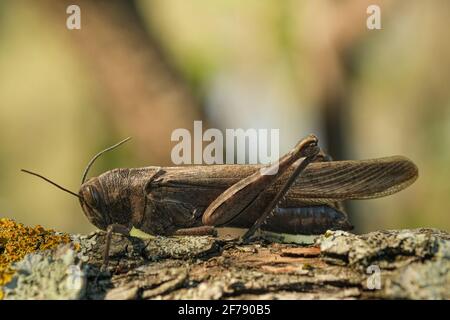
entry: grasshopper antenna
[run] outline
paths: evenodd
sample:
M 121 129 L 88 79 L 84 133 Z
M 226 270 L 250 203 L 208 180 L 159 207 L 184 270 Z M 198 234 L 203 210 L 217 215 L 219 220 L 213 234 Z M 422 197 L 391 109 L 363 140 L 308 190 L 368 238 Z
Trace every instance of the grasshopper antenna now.
M 76 193 L 69 190 L 61 186 L 45 177 L 39 174 L 29 171 L 30 170 L 21 169 L 21 171 L 38 177 L 53 185 L 62 190 L 81 199 L 82 199 L 82 197 Z
M 104 150 L 96 154 L 89 162 L 84 171 L 82 178 L 81 184 L 83 184 L 85 181 L 90 168 L 96 160 L 98 158 L 103 154 L 116 148 L 123 144 L 131 139 L 131 137 L 129 137 L 119 142 L 112 146 L 111 146 Z

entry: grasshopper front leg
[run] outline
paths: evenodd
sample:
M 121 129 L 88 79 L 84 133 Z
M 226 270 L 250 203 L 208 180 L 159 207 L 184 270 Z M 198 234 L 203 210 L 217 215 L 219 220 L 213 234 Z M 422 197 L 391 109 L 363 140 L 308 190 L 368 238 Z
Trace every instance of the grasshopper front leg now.
M 260 196 L 264 190 L 280 177 L 290 166 L 295 165 L 296 167 L 293 174 L 286 182 L 272 200 L 266 207 L 262 214 L 244 236 L 244 240 L 249 239 L 252 234 L 264 223 L 278 204 L 283 198 L 297 177 L 315 157 L 319 153 L 320 149 L 317 145 L 318 139 L 313 134 L 300 141 L 288 154 L 282 157 L 274 164 L 265 167 L 246 178 L 241 180 L 226 190 L 210 204 L 203 214 L 202 220 L 203 224 L 211 226 L 221 226 L 226 225 L 239 216 L 244 214 L 260 201 Z
M 101 267 L 101 272 L 106 271 L 107 268 L 109 263 L 109 258 L 110 248 L 112 236 L 113 233 L 119 233 L 126 236 L 129 236 L 131 229 L 129 226 L 125 226 L 120 224 L 112 224 L 107 227 L 106 234 L 106 236 L 105 247 L 103 255 L 103 263 Z

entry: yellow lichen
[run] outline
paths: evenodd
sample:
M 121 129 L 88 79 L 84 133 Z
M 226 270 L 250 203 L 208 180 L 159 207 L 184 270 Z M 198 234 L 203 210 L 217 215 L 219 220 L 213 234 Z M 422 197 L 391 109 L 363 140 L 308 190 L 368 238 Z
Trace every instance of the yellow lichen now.
M 10 219 L 4 218 L 0 218 L 0 301 L 3 297 L 2 286 L 9 282 L 14 274 L 13 268 L 11 267 L 12 263 L 19 261 L 27 254 L 36 251 L 51 249 L 61 244 L 70 242 L 70 237 L 66 234 L 56 234 L 54 230 L 47 230 L 39 225 L 35 227 L 27 227 Z

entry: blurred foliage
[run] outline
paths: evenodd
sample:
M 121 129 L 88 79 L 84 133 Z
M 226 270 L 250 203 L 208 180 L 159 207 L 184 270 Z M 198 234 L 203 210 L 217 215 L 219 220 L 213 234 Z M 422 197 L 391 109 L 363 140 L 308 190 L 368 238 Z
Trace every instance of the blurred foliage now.
M 167 59 L 179 71 L 204 108 L 204 117 L 215 128 L 281 128 L 281 152 L 286 152 L 301 137 L 311 132 L 317 133 L 325 148 L 324 127 L 320 117 L 320 98 L 326 88 L 342 86 L 345 98 L 347 157 L 358 159 L 400 154 L 411 158 L 419 166 L 420 176 L 414 185 L 399 194 L 383 199 L 360 202 L 353 209 L 359 232 L 387 228 L 432 227 L 449 230 L 450 158 L 450 40 L 448 33 L 450 1 L 370 1 L 382 7 L 382 30 L 368 31 L 365 25 L 367 2 L 356 0 L 330 1 L 221 0 L 217 1 L 195 0 L 139 0 L 137 7 L 149 33 L 157 38 Z M 19 173 L 21 167 L 35 170 L 76 191 L 84 166 L 92 154 L 126 136 L 134 134 L 132 126 L 125 131 L 108 100 L 88 56 L 76 48 L 63 20 L 48 19 L 48 8 L 29 1 L 2 1 L 0 10 L 0 215 L 14 218 L 26 224 L 39 224 L 61 230 L 85 232 L 93 228 L 83 216 L 76 200 L 41 182 Z M 141 146 L 132 142 L 100 160 L 93 168 L 91 176 L 118 166 L 158 165 L 143 158 Z M 349 53 L 351 69 L 344 69 L 341 52 Z M 171 138 L 161 135 L 160 140 L 166 142 Z M 161 124 L 158 118 L 148 126 Z M 151 150 L 147 150 L 147 157 L 151 160 Z

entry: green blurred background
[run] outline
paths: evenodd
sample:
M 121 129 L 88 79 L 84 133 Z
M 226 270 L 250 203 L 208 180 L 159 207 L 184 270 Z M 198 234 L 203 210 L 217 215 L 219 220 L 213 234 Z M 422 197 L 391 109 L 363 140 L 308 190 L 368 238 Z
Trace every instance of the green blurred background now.
M 335 159 L 362 159 L 400 154 L 412 159 L 419 167 L 420 175 L 416 183 L 401 193 L 382 199 L 354 202 L 349 209 L 358 232 L 387 228 L 433 227 L 450 231 L 450 86 L 450 2 L 446 0 L 340 1 L 219 0 L 77 1 L 31 1 L 5 0 L 0 2 L 0 215 L 31 225 L 37 224 L 68 232 L 86 232 L 94 229 L 83 215 L 76 199 L 32 177 L 19 173 L 20 167 L 35 170 L 77 192 L 84 167 L 93 154 L 127 136 L 133 136 L 132 142 L 100 159 L 90 173 L 95 175 L 115 167 L 133 167 L 151 165 L 170 165 L 171 133 L 174 128 L 192 129 L 194 120 L 204 120 L 204 128 L 280 128 L 281 153 L 288 151 L 299 139 L 309 133 L 317 133 L 323 145 Z M 382 31 L 366 29 L 367 7 L 370 3 L 381 6 Z M 66 8 L 71 3 L 81 7 L 81 30 L 67 30 L 66 25 Z

